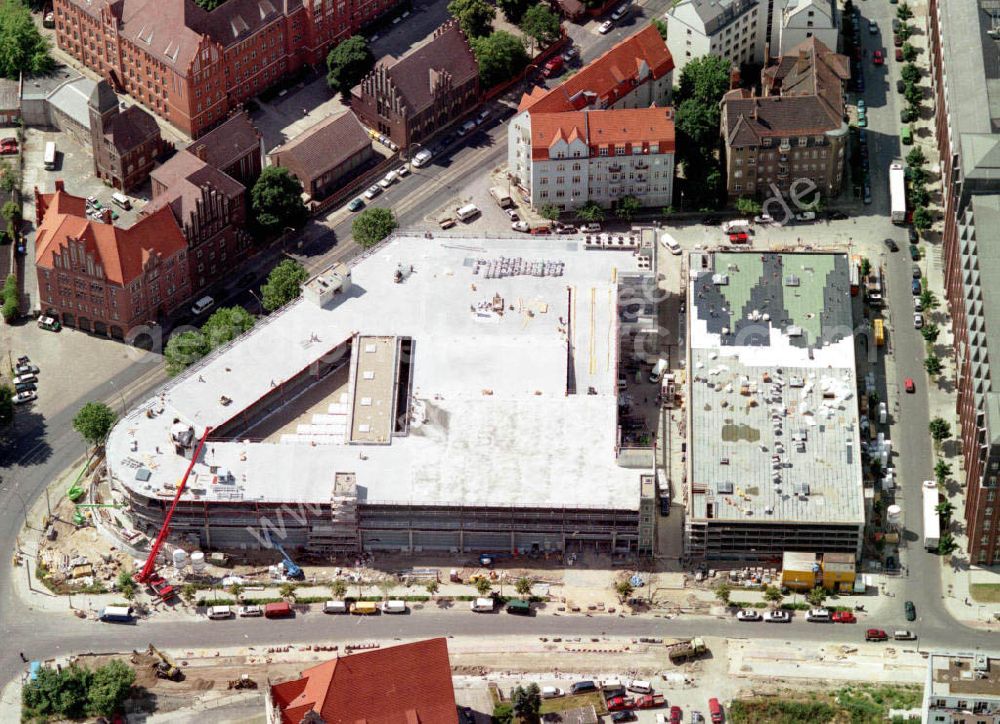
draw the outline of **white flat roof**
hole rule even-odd
[[[194,426],[196,434],[222,425],[353,336],[412,337],[412,408],[409,435],[391,438],[389,445],[346,445],[344,424],[335,423],[345,406],[336,402],[316,423],[329,424],[330,435],[304,418],[302,435],[285,436],[284,442],[209,441],[184,499],[289,502],[330,500],[336,473],[356,473],[359,501],[459,505],[638,507],[640,471],[621,468],[615,463],[616,352],[617,324],[615,284],[618,273],[638,271],[637,257],[628,251],[584,250],[582,238],[438,239],[401,235],[352,269],[352,288],[327,309],[302,299],[266,319],[232,345],[176,378],[114,428],[107,445],[109,465],[117,480],[144,494],[167,496],[189,461],[175,454],[168,435],[174,417]],[[210,465],[230,470],[234,484],[211,484]],[[576,394],[567,394],[571,350]],[[150,473],[148,482],[135,479],[139,468]],[[403,282],[394,282],[396,270],[403,270]]]

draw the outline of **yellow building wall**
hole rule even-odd
[[[805,590],[812,589],[816,584],[816,578],[814,573],[809,571],[782,570],[782,585],[790,589]]]

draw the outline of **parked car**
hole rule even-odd
[[[26,382],[24,383],[14,383],[15,392],[19,393],[22,392],[34,392],[38,389],[35,383]]]
[[[750,609],[742,609],[737,614],[737,620],[745,622],[756,622],[762,620],[761,614],[757,611]]]
[[[584,233],[596,233],[601,231],[601,225],[598,223],[592,222],[590,223],[585,223],[579,227],[580,231]]]
[[[898,641],[907,640],[916,640],[917,638],[916,634],[911,631],[907,630],[896,630],[893,634],[893,638]]]
[[[777,610],[772,610],[767,612],[764,619],[766,622],[787,623],[791,622],[791,613],[788,611],[779,609]]]
[[[598,30],[600,34],[606,34],[610,32],[613,28],[615,24],[610,20],[606,20],[599,26]]]
[[[44,315],[38,318],[38,324],[39,328],[51,331],[59,331],[61,328],[61,323],[52,317]]]
[[[557,75],[561,72],[565,64],[565,62],[562,56],[555,56],[545,63],[542,69],[542,75],[547,78]]]
[[[395,171],[389,171],[383,178],[378,181],[378,185],[384,189],[388,189],[397,179]]]
[[[551,686],[543,686],[540,691],[542,699],[557,698],[565,695],[565,691],[559,687]]]
[[[632,722],[637,721],[637,717],[635,713],[631,711],[626,710],[620,711],[611,712],[610,717],[611,722],[617,723],[620,722]]]
[[[816,219],[816,213],[813,211],[806,211],[795,214],[796,220],[804,222],[807,221],[812,221]]]
[[[895,60],[898,62],[903,62],[904,58],[903,53],[901,48],[895,48],[894,51]]]
[[[897,244],[894,240],[890,238],[886,238],[884,241],[885,246],[892,252],[896,252],[900,249]]]
[[[37,395],[35,391],[24,391],[22,392],[17,392],[12,399],[14,404],[22,404],[37,400]]]
[[[671,706],[670,711],[669,722],[672,724],[679,724],[682,720],[682,711],[679,706],[673,705],[675,706]]]
[[[622,711],[632,709],[634,704],[631,698],[616,696],[607,699],[606,706],[609,712]]]
[[[918,264],[912,264],[912,278],[916,280],[921,278],[922,274],[921,270]]]
[[[476,125],[475,121],[469,121],[465,122],[458,131],[458,136],[464,136],[470,133],[476,129]]]
[[[443,216],[438,222],[440,227],[444,230],[454,227],[457,223],[454,217],[450,216]]]
[[[913,300],[914,312],[922,312],[922,303],[919,297],[911,297]]]
[[[579,51],[575,47],[571,46],[565,51],[562,55],[563,60],[568,63],[578,57]]]
[[[922,287],[919,279],[913,279],[911,282],[911,291],[914,296],[920,295],[922,291]]]
[[[873,64],[876,66],[882,66],[884,63],[884,56],[883,51],[879,50],[874,50],[872,58]]]
[[[630,9],[630,5],[626,3],[618,7],[611,15],[611,19],[616,22],[620,20],[625,17],[628,13]]]
[[[920,258],[920,252],[919,247],[911,243],[909,246],[909,252],[912,260],[917,262]]]
[[[908,621],[915,621],[916,617],[916,613],[915,606],[913,602],[908,600],[904,604],[905,616]]]
[[[884,630],[878,629],[867,629],[865,635],[865,641],[884,641],[888,640],[888,636]]]
[[[15,374],[19,375],[22,374],[38,374],[41,370],[29,361],[24,362],[19,362],[15,365],[14,370]]]
[[[869,20],[868,28],[870,34],[877,34],[879,30],[877,22],[874,20]]]
[[[901,79],[897,79],[896,84],[896,90],[898,94],[902,95],[905,91],[905,82]],[[901,50],[900,53],[901,55]]]
[[[922,328],[924,324],[922,314],[918,312],[915,312],[913,318],[914,328],[918,330]]]
[[[492,113],[490,109],[485,109],[479,113],[476,118],[475,121],[478,126],[484,125],[489,119]]]
[[[433,156],[432,151],[425,149],[421,149],[412,157],[411,163],[414,167],[419,168],[429,163]]]
[[[213,297],[209,296],[204,296],[197,300],[192,306],[190,310],[195,317],[200,315],[215,305],[215,301]]]
[[[754,223],[763,224],[769,224],[774,222],[774,220],[768,213],[764,213],[754,217]]]
[[[915,393],[915,384],[912,378],[907,377],[904,381],[904,388],[907,393]],[[915,620],[913,619],[908,619],[909,620]],[[912,606],[912,603],[909,605]],[[914,616],[915,619],[915,613]]]
[[[354,212],[358,211],[363,208],[365,204],[363,199],[361,197],[357,197],[349,203],[347,207],[349,211]]]
[[[912,244],[916,244],[918,241],[918,235],[915,229],[911,226],[907,228],[908,237],[908,241]]]
[[[263,617],[263,608],[258,605],[245,605],[238,608],[238,615],[241,617]]]
[[[25,374],[21,374],[16,376],[12,380],[14,384],[27,383],[35,383],[39,380],[37,378],[34,374],[29,373]]]
[[[575,695],[576,694],[584,693],[599,690],[595,682],[591,680],[583,680],[571,684],[570,693]]]
[[[846,611],[834,611],[831,617],[832,621],[838,623],[856,623],[857,620],[853,613]]]
[[[504,209],[505,212],[511,220],[515,222],[521,220],[515,208],[507,207],[509,208]]]
[[[381,193],[382,189],[376,184],[368,188],[364,193],[364,198],[368,200],[372,200]]]

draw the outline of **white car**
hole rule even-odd
[[[923,326],[923,318],[921,313],[914,313],[913,321],[914,323],[914,328],[920,330]]]
[[[811,221],[816,219],[816,213],[813,211],[806,211],[795,214],[796,220],[801,221]]]
[[[427,164],[433,158],[433,154],[428,149],[422,149],[413,156],[411,162],[412,166],[419,168]]]
[[[562,55],[564,62],[570,62],[579,55],[578,50],[574,47],[569,47]]]
[[[774,219],[768,214],[765,213],[754,217],[754,222],[761,224],[769,224],[774,222]]]
[[[20,374],[16,376],[12,380],[14,384],[37,383],[38,379],[36,375],[29,373],[24,374]]]
[[[409,170],[406,165],[402,166],[395,170],[397,177],[403,177],[409,175]]]
[[[767,613],[765,617],[765,622],[787,623],[791,621],[791,615],[789,611],[778,609],[780,610],[772,610]]]
[[[87,206],[95,206],[98,202],[98,201],[97,197],[93,196],[89,196],[86,198],[86,202]]]
[[[516,221],[511,224],[511,228],[516,231],[523,232],[529,232],[530,228],[527,222],[523,221]]]
[[[763,616],[757,611],[749,609],[742,609],[737,614],[737,621],[754,622],[761,621]]]
[[[579,230],[584,233],[597,233],[601,231],[601,226],[599,223],[591,222],[592,223],[587,223],[580,226]]]
[[[613,29],[614,25],[613,21],[608,20],[599,25],[598,32],[601,34],[607,34]]]
[[[510,219],[515,222],[521,220],[517,212],[514,208],[507,208],[503,209]]]
[[[238,610],[238,615],[241,617],[263,617],[263,608],[258,605],[246,605],[244,606],[240,606]]]
[[[371,200],[380,194],[382,190],[379,185],[373,185],[365,191],[363,195],[367,200]]]
[[[14,404],[22,404],[33,401],[37,399],[37,395],[34,391],[25,391],[15,394],[12,400]]]
[[[543,699],[557,698],[565,695],[565,691],[559,687],[551,686],[545,686],[541,688],[540,694]]]
[[[22,363],[17,363],[15,366],[14,371],[16,375],[31,374],[37,375],[40,371],[39,367],[29,362]]]

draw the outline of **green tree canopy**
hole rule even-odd
[[[347,593],[347,582],[338,578],[331,582],[330,589],[333,596],[337,599],[342,599]]]
[[[560,37],[561,33],[561,22],[559,16],[546,5],[539,3],[528,8],[521,21],[520,28],[525,34],[535,39],[540,46],[546,46]]]
[[[807,601],[814,606],[821,606],[826,598],[826,591],[822,588],[817,586],[809,591],[806,595]]]
[[[921,76],[921,72],[918,66],[911,62],[904,65],[901,71],[901,77],[905,83],[917,83]]]
[[[285,227],[297,227],[305,220],[307,212],[301,196],[303,191],[301,183],[285,168],[278,166],[270,166],[265,168],[256,182],[251,192],[252,206],[258,223],[266,230],[272,232],[279,232]]]
[[[907,21],[913,17],[913,13],[907,3],[903,2],[897,8],[897,17],[902,21]]]
[[[657,18],[652,20],[652,23],[656,28],[662,39],[666,42],[668,33],[668,28],[666,22]]]
[[[397,227],[396,219],[391,211],[380,207],[369,207],[360,213],[354,220],[352,224],[352,234],[355,241],[363,248],[367,249],[377,244],[391,234]]]
[[[920,104],[923,99],[923,93],[920,87],[913,83],[905,84],[904,93],[904,98],[910,105],[917,106]]]
[[[729,605],[732,588],[727,582],[723,582],[714,588],[714,592],[717,599],[725,605]]]
[[[526,576],[520,576],[515,583],[515,591],[521,596],[526,597],[530,595],[533,584],[532,579]]]
[[[513,690],[511,697],[511,703],[514,715],[518,717],[520,721],[526,722],[537,722],[539,718],[539,714],[541,706],[541,701],[540,690],[537,683],[531,682],[526,687],[518,686]]]
[[[497,5],[501,10],[509,22],[515,25],[519,25],[526,11],[532,4],[532,0],[498,0]]]
[[[917,56],[918,52],[915,46],[908,42],[904,42],[902,48],[902,54],[905,62],[912,62]]]
[[[56,66],[49,52],[49,42],[41,34],[34,22],[27,6],[19,0],[6,0],[0,7],[0,76],[17,80],[20,74],[35,75],[47,73]]]
[[[492,586],[489,580],[485,576],[480,576],[475,579],[474,586],[477,592],[481,596],[485,596],[492,590]]]
[[[711,209],[718,205],[724,183],[724,179],[718,155],[721,98],[729,88],[731,67],[729,61],[715,55],[706,55],[689,62],[684,68],[675,97],[678,160],[682,167],[684,180],[682,187],[689,202],[696,206]]]
[[[263,306],[269,313],[300,296],[302,283],[309,277],[308,272],[303,265],[292,259],[286,259],[272,269],[265,284],[261,288]]]
[[[540,207],[539,212],[542,217],[556,222],[560,217],[560,210],[555,204],[545,204]]]
[[[128,696],[136,678],[135,671],[121,660],[113,660],[106,665],[98,668],[93,672],[88,689],[87,700],[87,711],[92,716],[100,716],[109,717],[116,713]]]
[[[641,208],[641,203],[636,196],[628,195],[620,198],[615,210],[618,217],[622,220],[627,222],[631,221],[634,216]]]
[[[242,307],[238,306],[221,308],[214,312],[204,323],[201,330],[209,351],[231,341],[253,327],[256,321],[254,317]]]
[[[447,10],[458,22],[461,28],[470,41],[489,35],[492,29],[492,25],[496,12],[495,8],[485,0],[452,0],[448,3]]]
[[[615,590],[620,603],[624,603],[631,595],[634,591],[634,588],[629,579],[624,579],[615,583]]]
[[[929,210],[925,207],[922,206],[914,210],[912,221],[914,228],[919,231],[924,231],[930,228],[933,222],[932,216]]]
[[[364,37],[360,36],[352,36],[332,49],[327,56],[327,81],[330,88],[334,91],[346,96],[350,93],[350,89],[359,82],[374,67],[375,59]]]
[[[72,719],[101,716],[109,717],[118,711],[129,694],[135,679],[135,671],[121,660],[115,660],[92,671],[73,663],[58,670],[48,667],[40,668],[36,680],[27,682],[22,690],[22,717],[26,720],[42,720],[51,718]]]
[[[951,428],[950,423],[940,417],[934,417],[929,423],[928,429],[933,440],[938,443],[950,437],[951,433]]]
[[[102,444],[116,421],[117,416],[112,409],[102,402],[87,402],[78,412],[73,420],[73,428],[90,444],[95,445]]]
[[[939,458],[935,464],[934,471],[937,480],[941,485],[952,473],[952,467],[948,462]]]
[[[718,104],[725,93],[729,90],[730,82],[731,63],[724,58],[714,55],[705,55],[688,62],[682,71],[677,91],[675,97],[676,102],[682,102],[689,99],[694,99],[706,104]]]
[[[588,223],[598,223],[604,220],[604,211],[597,202],[588,200],[586,204],[576,211],[579,218]]]
[[[528,54],[521,39],[505,31],[496,31],[486,37],[474,38],[471,43],[473,52],[477,61],[481,83],[484,88],[490,88],[505,80],[515,76],[523,70],[528,62]]]
[[[168,340],[164,350],[164,356],[167,374],[171,376],[176,375],[208,353],[209,349],[205,336],[198,330],[189,330],[172,334]]]
[[[936,341],[940,333],[940,330],[937,324],[929,323],[924,325],[920,331],[925,341],[932,344]]]
[[[942,363],[939,357],[934,354],[928,354],[924,360],[924,366],[927,373],[932,376],[938,375],[942,370]]]
[[[759,214],[762,208],[760,203],[754,199],[746,197],[742,197],[736,200],[736,207],[739,212],[745,214]]]

